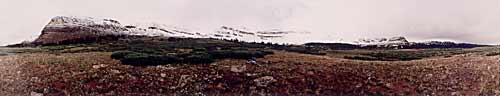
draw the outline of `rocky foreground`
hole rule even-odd
[[[281,52],[258,59],[257,64],[251,64],[244,60],[221,60],[211,64],[193,65],[178,64],[143,67],[138,67],[123,65],[118,61],[110,58],[111,53],[103,52],[91,52],[89,53],[74,53],[50,54],[40,53],[19,55],[17,61],[23,73],[27,73],[33,87],[33,92],[48,95],[155,95],[163,94],[196,95],[326,95],[398,95],[406,96],[411,95],[458,96],[491,96],[500,95],[500,56],[484,56],[480,54],[468,54],[458,55],[446,58],[442,57],[411,61],[396,61],[392,62],[382,61],[361,61],[344,59],[325,56],[309,55],[285,52]]]
[[[22,64],[17,62],[18,58],[18,57],[8,52],[14,49],[6,48],[0,48],[0,94],[7,96],[23,96],[30,95],[30,92],[28,86],[29,85],[24,75],[24,72],[20,66],[24,65]]]
[[[168,29],[164,26],[148,26],[144,27],[127,25],[122,25],[118,21],[110,19],[76,18],[72,17],[56,17],[44,28],[41,35],[35,41],[14,45],[10,47],[39,46],[33,49],[18,49],[0,48],[0,94],[12,96],[18,95],[51,96],[78,95],[92,96],[97,95],[122,95],[126,96],[149,95],[295,95],[339,95],[343,96],[390,95],[410,96],[419,95],[452,96],[495,96],[500,95],[500,47],[448,42],[427,42],[421,43],[409,42],[403,37],[389,39],[363,40],[366,44],[311,43],[302,45],[291,45],[267,43],[252,43],[239,41],[270,40],[280,38],[292,38],[287,36],[298,32],[286,31],[250,31],[225,27],[213,34],[194,33],[175,29]],[[237,40],[219,40],[221,39],[239,39]]]

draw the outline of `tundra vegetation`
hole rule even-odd
[[[275,94],[302,95],[454,95],[475,95],[492,96],[499,95],[500,65],[498,52],[500,48],[495,46],[472,48],[435,48],[413,49],[349,49],[352,45],[333,45],[345,47],[339,49],[333,48],[302,45],[294,45],[263,43],[248,43],[232,40],[173,38],[138,37],[127,37],[114,40],[86,43],[78,43],[55,45],[45,45],[30,49],[12,50],[21,57],[15,61],[24,64],[19,67],[31,83],[33,92],[48,95],[128,95],[141,94],[152,95],[167,94],[190,95],[237,95],[246,94],[255,95],[264,94],[271,95]],[[250,60],[256,62],[250,64]]]

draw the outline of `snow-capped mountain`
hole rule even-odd
[[[245,28],[239,28],[224,26],[223,26],[210,35],[212,37],[210,38],[230,39],[235,39],[247,41],[252,42],[266,42],[279,41],[279,39],[292,39],[289,37],[293,37],[290,35],[299,34],[307,34],[307,32],[284,31],[276,30],[278,29],[267,31],[253,31],[249,29]]]
[[[407,44],[410,42],[404,37],[392,37],[390,38],[376,38],[366,39],[368,38],[362,39],[357,40],[359,41],[354,41],[354,43],[362,45],[379,45],[396,44]]]
[[[357,41],[353,41],[355,42],[353,43],[362,48],[380,48],[387,49],[385,48],[394,49],[411,49],[430,48],[471,48],[481,46],[483,45],[472,44],[462,43],[458,43],[446,41],[437,41],[417,42],[412,42],[408,41],[405,37],[392,37],[390,38],[383,38],[365,39],[361,39]]]
[[[59,16],[51,19],[49,23],[43,28],[42,33],[36,40],[31,43],[36,45],[40,45],[81,42],[86,41],[90,42],[102,39],[106,40],[118,36],[139,36],[166,37],[189,38],[212,38],[233,40],[235,39],[248,42],[262,42],[285,43],[293,43],[293,40],[301,40],[300,38],[308,38],[309,32],[291,31],[283,31],[278,29],[257,31],[242,27],[235,27],[223,26],[213,31],[196,31],[185,28],[161,24],[123,24],[116,20],[110,19],[100,19],[88,17],[77,17]],[[428,42],[410,42],[404,37],[393,37],[391,38],[385,38],[363,39],[354,42],[353,44],[362,48],[392,48],[396,49],[419,48],[446,48],[450,47],[465,48],[477,46],[473,44],[434,41]],[[295,41],[300,42],[302,41]]]
[[[281,30],[261,31],[257,31],[251,30],[244,28],[236,28],[224,26],[212,32],[204,32],[189,30],[189,29],[172,26],[161,24],[121,24],[119,21],[111,19],[102,19],[87,17],[76,17],[62,16],[58,16],[51,19],[51,20],[45,27],[42,31],[42,34],[33,42],[39,44],[56,44],[73,40],[90,39],[97,39],[103,36],[121,36],[125,35],[138,36],[153,36],[168,37],[191,38],[206,38],[231,39],[237,39],[242,41],[253,42],[266,42],[281,41],[292,38],[287,36],[294,34],[306,34],[306,32],[280,31]]]
[[[357,40],[359,41],[354,41],[354,45],[355,44],[362,46],[375,46],[381,48],[381,47],[388,48],[393,48],[397,49],[401,48],[405,45],[409,45],[411,43],[404,37],[393,37],[389,38],[380,38],[366,39],[368,38],[362,39]]]
[[[33,43],[38,44],[57,44],[59,43],[77,39],[92,38],[100,36],[113,35],[118,35],[125,34],[125,31],[128,31],[128,29],[122,26],[118,21],[109,19],[96,19],[87,17],[83,18],[67,17],[59,16],[51,19],[51,21],[43,28],[42,33]]]

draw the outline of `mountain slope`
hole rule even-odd
[[[98,41],[104,39],[108,39],[116,37],[129,36],[138,36],[167,37],[190,38],[206,38],[231,39],[237,39],[242,41],[253,42],[267,42],[280,41],[275,39],[293,39],[291,38],[287,38],[287,35],[294,34],[304,34],[304,33],[288,31],[281,31],[277,30],[269,31],[254,31],[223,26],[219,29],[214,32],[193,32],[187,29],[158,24],[131,25],[121,24],[119,21],[111,19],[99,19],[88,17],[75,17],[59,16],[51,19],[49,23],[43,28],[42,33],[33,43],[37,45],[60,44],[64,43],[87,42],[91,42]]]
[[[352,44],[346,43],[309,43],[303,44],[307,46],[320,48],[325,49],[343,50],[358,49],[416,49],[437,48],[471,48],[487,46],[488,45],[483,45],[464,43],[459,43],[444,41],[439,41],[417,42],[413,42],[409,41],[404,37],[393,37],[389,38],[385,38],[363,39],[358,40],[360,41],[356,41]]]
[[[293,43],[292,39],[296,39],[297,35],[302,35],[309,34],[306,32],[286,31],[278,30],[273,30],[265,31],[267,30],[260,31],[256,31],[250,30],[246,28],[237,28],[233,27],[223,26],[210,35],[212,37],[210,38],[229,39],[235,39],[250,42],[264,42],[283,43]]]

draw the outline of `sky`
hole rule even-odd
[[[198,30],[209,31],[224,25],[229,26],[235,26],[261,30],[272,29],[297,30],[310,32],[311,36],[292,39],[310,41],[352,41],[362,38],[369,38],[402,36],[406,37],[411,41],[442,40],[487,44],[500,44],[500,0],[495,0],[0,0],[0,29],[0,45],[11,44],[34,39],[40,34],[42,29],[53,16],[81,16],[103,18],[112,18],[128,24],[141,23],[154,23],[165,24]]]

